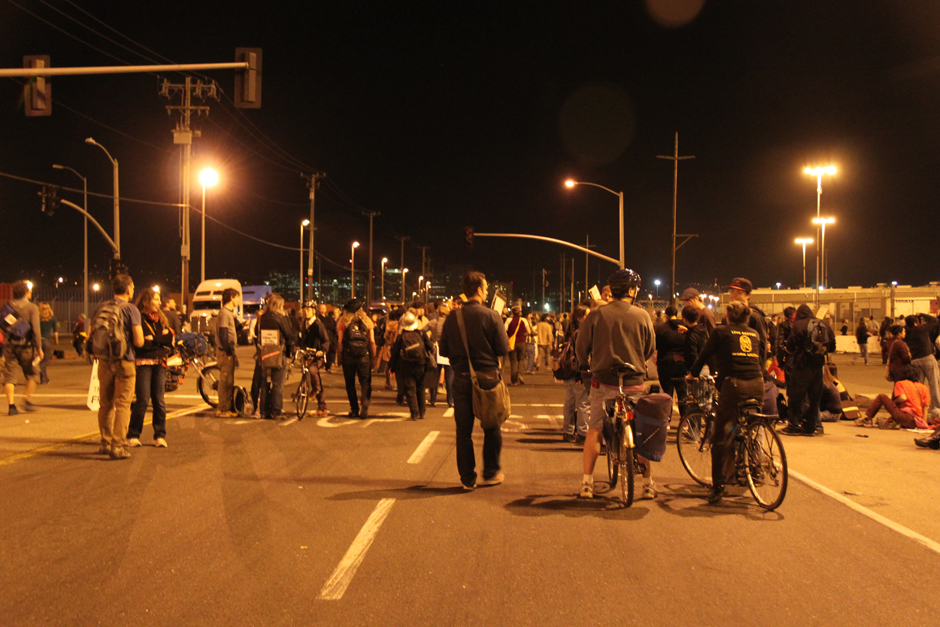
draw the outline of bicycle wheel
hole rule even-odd
[[[783,502],[788,484],[788,472],[786,458],[781,439],[770,423],[759,422],[752,425],[747,431],[745,451],[747,459],[747,479],[748,485],[755,499],[762,508],[773,511]]]
[[[218,366],[213,363],[202,369],[201,376],[197,379],[196,384],[197,390],[205,402],[214,408],[218,406],[218,391],[220,375],[220,370]]]
[[[694,480],[701,485],[708,487],[712,486],[711,471],[711,426],[711,422],[706,414],[699,412],[690,412],[680,420],[677,431],[677,446],[680,459],[685,469]]]
[[[620,479],[622,500],[626,507],[630,507],[633,502],[635,494],[635,475],[636,463],[633,442],[631,434],[624,433],[618,438],[620,443],[619,452]],[[624,430],[631,428],[625,423],[621,423]]]
[[[297,418],[301,420],[305,417],[307,410],[308,404],[312,391],[311,373],[307,372],[302,374],[297,390],[295,393],[296,411]]]

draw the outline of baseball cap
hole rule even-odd
[[[683,291],[680,298],[681,301],[685,301],[692,300],[700,296],[700,294],[698,290],[694,288],[690,287]]]
[[[727,289],[738,289],[745,292],[747,294],[751,294],[753,287],[752,283],[747,279],[742,277],[738,277],[733,279]]]

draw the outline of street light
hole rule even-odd
[[[351,246],[351,299],[355,299],[355,276],[354,261],[355,249],[360,246],[359,242],[353,242]]]
[[[426,282],[425,295],[425,302],[428,303],[430,302],[429,292],[430,290],[431,284],[430,280]]]
[[[654,280],[654,282],[656,289],[656,294],[657,300],[659,297],[659,287],[661,283],[659,279]]]
[[[821,226],[821,243],[820,250],[822,274],[822,279],[820,285],[821,288],[827,285],[827,275],[825,263],[825,230],[827,224],[832,224],[836,221],[831,217],[820,217],[813,219],[813,223]]]
[[[381,278],[380,282],[381,290],[381,298],[382,302],[385,302],[384,285],[384,281],[385,267],[388,261],[387,257],[383,257],[381,261]]]
[[[420,298],[420,292],[421,292],[424,280],[424,276],[422,274],[418,279],[417,289],[418,291],[418,298]]]
[[[814,242],[813,238],[796,238],[795,243],[802,244],[803,268],[803,276],[802,287],[805,288],[806,286],[806,245]]]
[[[304,233],[304,227],[311,225],[309,219],[304,219],[301,224],[300,229],[300,278],[299,297],[299,301],[302,305],[304,298],[304,267],[303,263],[304,259],[304,241],[303,237]]]
[[[406,296],[405,286],[406,284],[406,273],[410,271],[408,268],[402,268],[402,286],[401,290],[402,302],[403,306],[405,304]]]
[[[832,175],[836,174],[836,167],[830,166],[812,168],[808,167],[804,168],[804,173],[817,176],[817,219],[821,217],[820,212],[822,188],[821,183],[823,174]],[[816,283],[817,287],[816,300],[816,304],[818,307],[819,299],[819,287],[821,283],[821,252],[819,247],[817,247],[816,253]],[[817,239],[820,239],[820,229],[817,227]]]
[[[84,219],[84,263],[83,286],[83,312],[87,318],[89,311],[88,303],[89,299],[88,272],[88,218],[85,214]],[[63,170],[68,170],[83,180],[84,198],[83,208],[87,215],[88,208],[87,201],[88,197],[87,192],[87,178],[78,173],[76,170],[70,167],[54,164],[52,169]]]
[[[587,185],[597,187],[617,196],[619,200],[619,265],[622,270],[625,266],[624,226],[623,192],[616,192],[606,187],[594,183],[577,181],[570,179],[565,181],[565,186],[569,188],[573,188],[577,185]]]
[[[214,170],[210,168],[204,168],[199,175],[199,180],[202,186],[202,218],[201,235],[202,239],[201,244],[201,281],[205,281],[205,265],[206,255],[205,251],[206,245],[205,235],[206,223],[206,189],[217,184],[219,179],[218,173]]]
[[[84,141],[91,145],[95,145],[103,150],[113,166],[113,200],[114,222],[114,241],[115,245],[114,258],[120,260],[120,231],[119,208],[119,166],[118,161],[111,156],[107,149],[90,137]]]
[[[100,285],[97,283],[96,283],[92,285],[92,287],[93,291],[98,292],[100,289]]]

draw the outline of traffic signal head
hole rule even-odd
[[[41,196],[42,204],[42,212],[50,216],[53,215],[58,203],[58,187],[54,186],[43,186],[42,190],[37,194]]]
[[[24,109],[26,116],[31,117],[51,115],[52,98],[51,93],[51,85],[47,77],[41,76],[35,76],[29,78],[24,91]],[[50,57],[46,55],[29,55],[24,57],[24,68],[50,68]]]
[[[474,231],[472,227],[465,227],[465,243],[467,248],[473,248],[474,244]]]
[[[258,48],[236,48],[236,61],[248,63],[248,68],[236,70],[235,79],[235,107],[240,108],[261,108],[262,56],[262,50]]]

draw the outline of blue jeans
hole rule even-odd
[[[260,416],[263,418],[277,418],[282,416],[283,412],[283,389],[287,374],[287,368],[280,368],[266,369],[262,369],[263,377],[262,383],[260,387],[259,402]],[[268,377],[270,377],[270,388],[267,384]]]
[[[525,371],[527,374],[531,374],[534,370],[535,364],[536,348],[536,344],[532,343],[526,343],[526,355],[527,363]]]
[[[144,419],[149,403],[153,404],[153,420],[154,438],[166,438],[166,416],[165,393],[166,367],[160,365],[141,365],[136,367],[136,382],[135,387],[136,399],[133,404],[126,438],[139,438],[142,432]]]
[[[590,382],[582,385],[580,376],[576,378],[564,380],[565,392],[563,412],[564,424],[564,432],[570,434],[577,434],[583,437],[587,435],[590,409],[589,395],[590,391]]]
[[[436,375],[433,383],[430,387],[430,402],[433,406],[437,402],[438,388],[438,382],[440,379],[440,371],[444,369],[445,385],[448,406],[454,406],[454,400],[453,394],[454,374],[453,368],[449,365],[439,365],[436,370]]]
[[[472,486],[476,483],[475,457],[472,436],[475,419],[472,404],[472,383],[469,374],[456,374],[454,380],[454,417],[456,425],[456,453],[458,470],[462,484],[466,486]],[[483,479],[490,479],[500,471],[500,456],[502,444],[500,428],[484,429],[483,456]],[[485,390],[495,387],[497,379],[480,378],[480,384]]]

